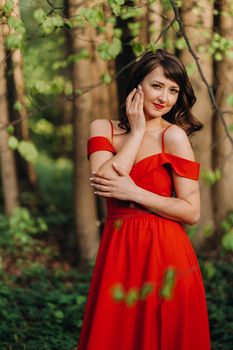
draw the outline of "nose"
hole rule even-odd
[[[159,96],[158,97],[159,101],[162,103],[163,103],[167,102],[168,96],[168,91],[167,93],[166,89],[162,89]]]

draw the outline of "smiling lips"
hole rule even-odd
[[[164,105],[153,103],[153,104],[157,109],[161,109],[165,107],[165,105]]]

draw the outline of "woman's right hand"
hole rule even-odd
[[[131,91],[126,100],[126,112],[131,129],[131,132],[139,131],[140,132],[145,132],[146,126],[146,122],[144,113],[143,108],[144,98],[142,89],[140,85],[139,84],[138,88]]]

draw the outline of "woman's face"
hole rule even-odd
[[[152,118],[159,117],[169,112],[176,102],[178,98],[180,88],[175,82],[165,77],[163,69],[160,65],[153,70],[145,77],[141,83],[142,89],[144,93],[144,110],[145,116],[147,120]]]

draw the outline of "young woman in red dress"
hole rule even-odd
[[[188,135],[202,128],[202,124],[192,115],[191,109],[196,99],[184,67],[178,58],[162,50],[157,50],[156,53],[146,52],[134,65],[129,82],[129,88],[125,105],[120,121],[96,120],[90,125],[90,137],[88,141],[88,153],[92,175],[90,181],[96,195],[106,198],[108,212],[90,288],[78,350],[210,350],[210,339],[205,295],[202,278],[196,257],[189,239],[182,224],[194,225],[198,220],[200,212],[199,183],[199,163],[195,162]]]

